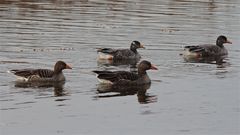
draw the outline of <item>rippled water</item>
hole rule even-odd
[[[13,134],[94,134],[185,134],[235,135],[240,134],[240,96],[239,92],[240,42],[239,38],[240,32],[240,0],[153,0],[149,1],[139,0],[82,0],[78,1],[68,0],[47,0],[43,1],[23,0],[0,0],[0,83],[0,101],[1,105],[0,112],[0,133],[4,135]],[[139,51],[143,58],[157,65],[160,70],[148,72],[152,82],[151,86],[143,87],[148,91],[140,91],[133,89],[129,93],[109,92],[100,91],[102,87],[98,83],[92,70],[129,70],[130,66],[126,65],[115,66],[110,64],[104,64],[96,61],[96,48],[103,47],[128,48],[132,40],[140,40],[147,48]],[[66,83],[56,87],[36,87],[20,86],[14,82],[15,77],[5,71],[16,68],[52,68],[57,60],[63,60],[73,66],[73,70],[64,70],[67,79]],[[229,51],[229,55],[226,65],[220,68],[214,64],[186,63],[179,55],[184,45],[193,45],[205,43],[215,43],[216,37],[222,34],[234,43],[226,46]]]

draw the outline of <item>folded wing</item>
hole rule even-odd
[[[97,77],[100,79],[107,80],[111,82],[116,82],[122,80],[120,81],[124,80],[129,81],[133,81],[138,79],[138,75],[137,74],[125,71],[114,71],[116,72],[108,71],[92,71],[97,74],[99,75]]]
[[[52,70],[46,69],[23,69],[19,70],[17,69],[13,69],[15,70],[10,70],[10,72],[17,76],[23,77],[26,78],[33,76],[37,76],[36,75],[42,78],[49,78],[53,76],[54,72]]]

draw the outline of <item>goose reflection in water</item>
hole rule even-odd
[[[64,81],[60,82],[30,82],[32,83],[28,82],[16,81],[15,83],[15,87],[22,88],[49,88],[53,87],[54,89],[54,96],[59,97],[59,96],[63,96],[67,95],[67,93],[64,89],[65,82]]]
[[[97,61],[98,65],[103,66],[125,66],[129,67],[128,66],[130,67],[130,71],[132,72],[136,72],[137,70],[137,63],[138,63],[140,59],[123,60],[108,60],[100,59]]]
[[[96,99],[101,98],[106,98],[115,97],[124,96],[133,95],[137,94],[138,102],[141,104],[145,104],[150,103],[157,102],[157,96],[155,95],[149,95],[147,92],[148,89],[150,88],[151,84],[140,85],[136,86],[123,86],[115,85],[99,84],[97,90],[97,95],[95,97]]]
[[[227,55],[224,55],[224,56],[208,57],[197,57],[183,56],[183,57],[186,62],[199,63],[204,63],[213,64],[222,65],[226,63],[225,59],[227,58]]]

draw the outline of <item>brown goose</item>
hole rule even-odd
[[[141,57],[139,53],[137,51],[138,48],[144,48],[144,46],[138,41],[133,41],[131,44],[130,49],[119,49],[105,48],[101,48],[97,50],[97,51],[99,55],[98,59],[102,59],[115,60],[132,59],[140,59]]]
[[[157,67],[153,65],[148,61],[145,61],[145,60],[141,62],[140,63],[138,66],[138,73],[129,72],[125,71],[92,71],[97,74],[97,77],[101,83],[108,83],[114,85],[141,85],[151,83],[151,81],[148,75],[147,74],[146,70],[150,70],[151,69],[153,70],[157,70]]]
[[[229,41],[225,36],[222,35],[218,37],[216,41],[216,45],[208,44],[193,46],[185,46],[184,49],[185,52],[183,53],[184,57],[198,58],[211,57],[220,57],[226,55],[228,55],[228,53],[227,49],[222,45],[226,43],[232,44],[233,43]]]
[[[17,76],[19,80],[27,82],[56,82],[65,81],[65,76],[63,74],[62,70],[67,69],[72,69],[71,67],[64,62],[62,61],[57,61],[54,67],[54,70],[46,69],[18,69],[10,70],[10,72]]]

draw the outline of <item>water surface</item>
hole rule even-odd
[[[89,134],[93,135],[102,134],[160,134],[173,135],[188,134],[235,135],[240,134],[240,96],[239,92],[240,54],[239,40],[240,18],[240,0],[221,0],[217,1],[211,0],[153,0],[149,1],[139,0],[82,0],[78,1],[66,0],[59,1],[51,0],[40,1],[26,0],[0,0],[0,94],[0,124],[1,134],[8,135],[21,134],[25,135],[40,134]],[[145,45],[146,49],[138,50],[143,58],[158,66],[160,70],[148,72],[153,83],[143,91],[138,91],[134,89],[129,93],[107,92],[99,92],[99,84],[91,70],[130,70],[131,65],[122,65],[118,66],[96,62],[97,54],[95,49],[101,47],[128,48],[132,40],[138,40]],[[48,87],[29,87],[18,85],[14,82],[15,77],[5,71],[16,68],[52,68],[57,60],[63,60],[73,66],[73,70],[64,70],[67,80],[62,86]],[[216,37],[223,34],[234,43],[226,46],[229,51],[229,55],[224,66],[220,68],[216,64],[193,63],[187,63],[179,56],[184,45],[194,45],[206,43],[215,43]]]

